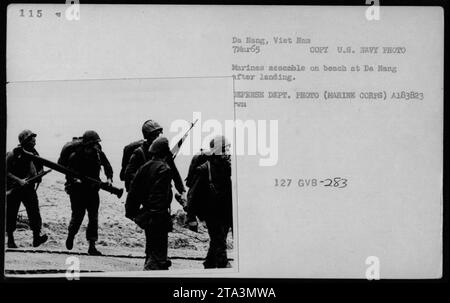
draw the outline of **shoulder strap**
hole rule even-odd
[[[206,162],[206,163],[208,170],[208,176],[210,184],[212,182],[212,178],[211,174],[210,163],[208,159]]]
[[[138,148],[144,160],[144,163],[148,161],[147,160],[146,154],[142,145],[139,147]]]

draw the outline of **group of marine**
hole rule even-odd
[[[209,248],[203,264],[204,268],[225,268],[231,266],[227,256],[227,236],[232,226],[232,190],[231,177],[230,144],[224,136],[218,136],[211,140],[207,151],[202,150],[192,158],[186,180],[187,191],[174,161],[176,154],[187,134],[178,142],[176,151],[170,149],[168,139],[163,136],[163,128],[155,120],[146,120],[142,126],[143,139],[129,144],[124,148],[120,176],[128,193],[125,205],[125,217],[132,220],[145,231],[146,240],[144,270],[167,270],[172,265],[168,253],[168,233],[172,231],[171,204],[173,196],[172,189],[172,181],[177,192],[175,197],[186,213],[186,226],[196,232],[198,227],[198,220],[205,223],[209,237]],[[95,245],[98,240],[98,214],[100,201],[99,190],[102,189],[115,194],[120,198],[123,190],[113,187],[113,170],[100,144],[101,140],[97,132],[92,130],[85,131],[82,137],[75,137],[63,147],[57,163],[41,158],[35,148],[37,135],[29,130],[24,130],[18,135],[19,145],[6,154],[7,181],[6,212],[7,248],[17,248],[14,237],[19,208],[22,202],[26,210],[29,222],[29,226],[33,233],[33,246],[37,247],[48,241],[48,236],[41,233],[42,220],[40,213],[37,190],[45,174],[53,169],[66,175],[65,190],[70,199],[71,215],[65,246],[70,251],[73,247],[75,237],[79,230],[86,212],[89,218],[86,233],[86,238],[89,244],[88,255],[102,255]],[[101,181],[100,174],[102,166],[107,182]]]

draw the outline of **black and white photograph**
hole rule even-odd
[[[15,281],[47,279],[69,281],[93,278],[147,279],[156,278],[218,279],[325,280],[441,280],[445,271],[445,200],[443,194],[444,53],[444,10],[439,6],[395,6],[376,3],[355,5],[190,5],[95,4],[79,1],[56,4],[34,4],[14,3],[7,6],[4,203],[4,277]],[[277,297],[276,289],[251,288],[240,290],[206,292],[199,299],[232,298]],[[185,298],[182,290],[167,294],[171,298]]]
[[[38,82],[9,85],[8,126],[6,235],[5,272],[52,273],[65,272],[67,256],[77,256],[81,270],[92,272],[106,272],[168,270],[231,269],[236,266],[233,241],[232,173],[231,138],[227,138],[215,125],[233,117],[232,81],[228,78],[180,78],[164,79]]]

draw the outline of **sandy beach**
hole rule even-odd
[[[73,251],[68,251],[64,246],[71,214],[69,197],[64,190],[64,176],[57,172],[53,171],[45,176],[37,191],[39,198],[43,227],[42,231],[49,236],[49,240],[38,248],[32,248],[32,233],[28,226],[27,213],[22,205],[19,211],[18,224],[15,234],[16,243],[19,247],[15,250],[7,248],[5,256],[5,269],[7,273],[24,273],[39,270],[49,271],[62,270],[67,267],[65,260],[69,254],[79,255],[82,261],[82,270],[89,271],[133,271],[142,270],[144,259],[145,238],[143,230],[124,216],[125,210],[124,206],[126,194],[120,199],[104,191],[100,191],[99,232],[98,249],[107,256],[100,257],[86,256],[88,246],[85,237],[85,233],[87,222],[87,214],[75,240]],[[185,213],[172,201],[173,232],[169,233],[169,255],[172,259],[173,265],[170,270],[197,268],[202,269],[202,259],[206,256],[209,240],[206,228],[203,223],[199,223],[199,232],[194,232],[184,227]],[[232,233],[230,232],[227,241],[230,259],[234,259]],[[116,182],[115,186],[122,187],[123,185]]]

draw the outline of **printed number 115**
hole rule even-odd
[[[42,17],[42,10],[35,10],[37,11],[29,10],[28,10],[26,15],[26,11],[24,9],[20,9],[20,17],[33,17],[35,16],[39,18]]]

